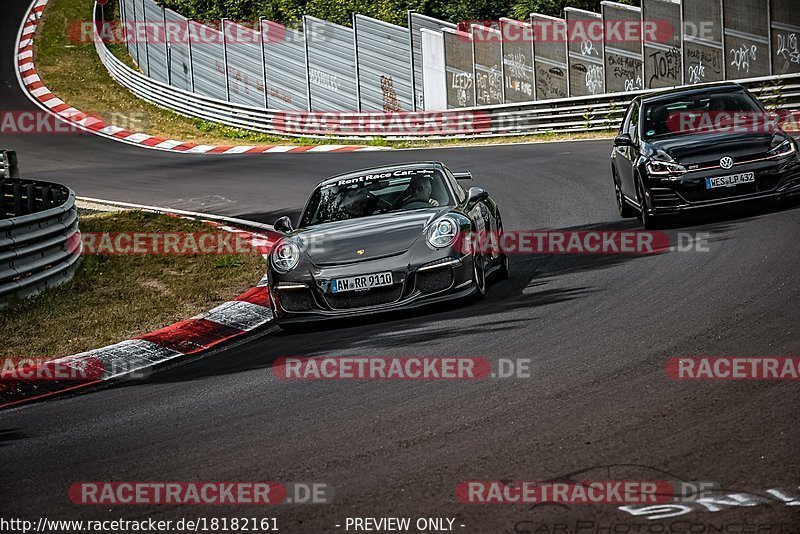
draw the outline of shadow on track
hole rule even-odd
[[[800,206],[800,196],[790,200],[761,199],[736,206],[722,206],[712,207],[696,212],[691,212],[676,218],[669,218],[667,230],[682,230],[709,225],[716,225],[724,223],[741,223],[758,218],[796,209]],[[633,222],[639,222],[635,218]]]
[[[588,284],[558,287],[564,276],[614,268],[632,262],[653,260],[653,255],[607,254],[603,255],[591,254],[575,255],[555,254],[551,255],[515,255],[510,258],[511,278],[498,282],[490,281],[487,296],[479,302],[449,302],[409,311],[397,311],[356,318],[328,321],[309,325],[297,333],[279,332],[209,356],[170,364],[157,371],[146,380],[121,382],[109,387],[129,387],[141,384],[183,382],[259,369],[269,369],[278,357],[290,355],[308,356],[350,354],[366,351],[377,341],[384,347],[398,347],[412,338],[418,343],[436,343],[460,338],[466,330],[479,329],[485,336],[495,336],[527,329],[547,315],[547,306],[581,299],[598,292]],[[692,228],[709,234],[708,243],[726,241],[731,231],[751,220],[768,216],[776,212],[774,202],[738,210],[736,215],[727,210],[692,217],[693,222],[703,225]],[[642,230],[635,218],[559,229],[564,231],[619,230]],[[674,243],[676,233],[689,231],[689,226],[683,225],[664,230]],[[279,212],[261,214],[273,219]],[[510,318],[511,310],[516,316],[522,312],[523,317]]]
[[[124,382],[115,387],[127,387],[150,383],[165,383],[191,381],[213,376],[270,368],[278,357],[290,355],[314,356],[325,354],[333,355],[376,350],[370,346],[376,342],[385,347],[399,347],[412,338],[417,343],[437,343],[460,338],[465,331],[479,329],[482,335],[491,337],[527,329],[548,315],[548,306],[582,299],[597,292],[588,283],[564,287],[562,276],[611,268],[628,262],[643,261],[647,256],[639,255],[607,254],[603,255],[515,255],[510,258],[511,278],[499,282],[491,281],[485,298],[477,302],[450,302],[408,311],[398,311],[355,318],[322,322],[303,327],[303,332],[289,334],[280,332],[210,356],[174,365],[155,373],[143,382]],[[637,221],[616,221],[612,223],[577,226],[564,230],[628,230],[637,228]]]
[[[13,428],[9,429],[4,429],[0,430],[0,447],[7,445],[11,442],[19,440],[25,439],[27,436],[17,428]]]

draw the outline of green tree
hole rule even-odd
[[[193,19],[201,21],[217,20],[224,17],[234,20],[252,20],[262,17],[291,26],[298,26],[301,22],[303,13],[340,24],[351,25],[352,13],[358,13],[392,23],[406,25],[407,11],[411,10],[455,23],[471,20],[493,20],[507,16],[523,20],[527,19],[532,12],[561,17],[565,6],[569,6],[599,12],[601,0],[159,0],[160,4]],[[639,5],[639,0],[621,0],[622,3]]]

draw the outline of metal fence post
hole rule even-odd
[[[535,39],[535,29],[534,20],[532,14],[530,14],[528,20],[531,26],[530,31],[531,62],[532,78],[532,101],[538,100],[537,89],[536,55],[535,47],[534,43]]]
[[[167,27],[166,12],[165,8],[162,8],[162,16],[164,25],[163,30],[165,46],[165,56],[167,75],[168,85],[172,85],[171,72],[171,45],[169,42]]]
[[[306,16],[304,15],[302,20],[303,36],[304,40],[305,56],[305,65],[307,85],[308,105],[308,111],[311,112],[313,108],[312,105],[311,86],[310,75],[309,56],[308,39],[309,38],[307,30]]]
[[[362,111],[361,92],[359,60],[358,47],[358,39],[357,18],[355,13],[351,13],[351,18],[353,30],[354,51],[356,82],[356,89],[357,109],[358,113]]]
[[[26,195],[26,213],[28,214],[32,213],[36,210],[35,205],[35,193],[34,189],[35,187],[33,183],[29,183],[25,185]]]
[[[641,89],[645,89],[647,85],[645,74],[645,64],[646,60],[645,49],[645,40],[643,28],[644,28],[645,18],[644,20],[645,11],[644,2],[641,2],[641,8],[639,12],[640,34],[640,51],[642,59],[641,70],[642,85]],[[605,37],[604,39],[604,47],[605,45]],[[606,90],[608,86],[606,82]],[[606,71],[606,77],[608,74]]]
[[[473,101],[474,105],[478,106],[477,93],[477,69],[476,64],[475,41],[475,37],[474,30],[470,22],[470,27],[468,33],[470,37],[472,58],[473,89]],[[488,78],[487,81],[488,84]]]
[[[412,10],[407,10],[407,23],[409,40],[408,45],[410,56],[409,58],[411,71],[411,81],[412,103],[412,111],[418,111],[416,88],[415,62],[414,59],[413,40],[412,17],[411,18]]]
[[[226,27],[225,23],[227,19],[222,17],[221,22],[221,26],[223,46],[223,55],[224,71],[226,90],[226,98],[229,103],[231,100],[230,92],[229,73],[228,63],[227,46],[227,42]]]
[[[137,19],[136,18],[136,4],[135,0],[132,0],[131,5],[132,3],[133,10],[132,19],[129,19],[133,22],[134,28],[134,32],[133,30],[134,38],[133,44],[136,51],[136,58],[135,62],[140,69],[141,67],[141,59],[139,51],[138,34],[136,30]]]
[[[22,203],[21,184],[19,181],[15,181],[12,185],[13,205],[13,212],[15,216],[19,216],[23,214],[22,207]]]
[[[767,3],[767,28],[768,50],[768,55],[770,59],[769,64],[769,71],[770,75],[774,75],[773,52],[772,29],[772,13],[771,6],[772,2],[769,0]]]
[[[192,21],[186,18],[187,22],[187,30],[188,41],[187,45],[189,65],[190,75],[191,92],[195,93],[195,87],[194,70],[192,48]]]
[[[145,24],[145,51],[147,70],[147,75],[150,76],[149,48],[149,41],[148,28],[149,22],[147,18],[147,11],[145,5],[145,0],[142,0],[142,9],[143,17]]]
[[[266,59],[264,47],[265,46],[264,35],[264,22],[265,18],[261,17],[259,21],[259,29],[261,49],[262,75],[263,81],[264,99],[264,103],[265,109],[269,108],[268,92],[267,85],[267,72]]]
[[[567,37],[564,44],[566,52],[565,58],[566,60],[566,75],[567,97],[571,97],[571,82],[570,61],[569,40]],[[564,24],[569,32],[569,27],[565,14],[564,19]]]
[[[501,59],[500,63],[501,85],[502,102],[506,103],[505,71],[505,49],[504,45],[505,39],[504,35],[502,22],[499,23],[500,35],[500,45]],[[535,100],[535,92],[532,99]]]
[[[124,0],[119,0],[120,19],[122,23],[122,32],[126,50],[130,56],[129,48],[128,31],[127,25],[128,23],[128,15]]]
[[[721,55],[722,61],[722,76],[723,80],[728,80],[728,76],[726,48],[726,39],[724,19],[724,0],[719,0],[720,18],[720,38],[722,45]]]
[[[680,56],[681,54],[680,77],[680,84],[685,85],[686,56],[685,45],[684,32],[685,28],[684,23],[684,17],[683,0],[679,4],[680,24],[680,28],[679,33],[681,45],[681,49]]]

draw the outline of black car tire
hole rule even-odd
[[[648,213],[647,210],[646,199],[642,183],[638,175],[636,175],[635,179],[637,194],[637,200],[640,204],[639,217],[643,225],[646,230],[655,230],[664,228],[666,222],[663,217],[656,216]]]
[[[509,261],[507,253],[504,252],[499,254],[499,267],[496,275],[498,280],[506,280],[509,276]],[[502,237],[503,229],[501,216],[499,210],[497,210],[497,217],[498,235]]]
[[[509,276],[509,260],[507,254],[501,254],[499,258],[499,267],[497,271],[497,280],[506,280]]]
[[[619,214],[622,218],[632,218],[637,216],[638,214],[636,210],[624,200],[619,182],[618,176],[615,169],[612,166],[612,172],[616,201]]]
[[[486,278],[484,261],[481,256],[473,255],[473,282],[476,288],[475,295],[475,299],[482,299],[486,293]]]

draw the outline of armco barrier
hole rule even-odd
[[[113,55],[95,31],[95,45],[100,58],[114,79],[142,99],[186,116],[199,118],[239,128],[273,134],[311,138],[366,139],[378,136],[395,139],[477,138],[503,136],[514,136],[556,132],[601,131],[616,128],[628,104],[633,97],[650,92],[645,90],[580,97],[565,98],[459,109],[436,112],[418,112],[402,115],[403,128],[370,133],[353,132],[353,123],[385,115],[378,113],[312,114],[317,118],[326,120],[325,132],[314,133],[302,128],[287,127],[287,112],[235,103],[186,91],[151,78],[129,67]],[[797,109],[800,105],[800,74],[752,78],[738,81],[775,109]],[[468,124],[460,131],[436,132],[425,127],[433,117],[456,124]]]
[[[71,279],[81,254],[80,238],[74,192],[65,186],[53,183],[10,178],[3,178],[0,184],[0,308],[9,298],[28,296]]]

